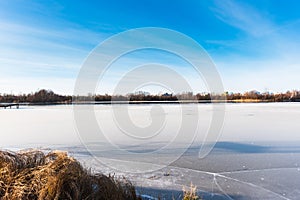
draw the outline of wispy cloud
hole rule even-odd
[[[109,35],[107,34],[97,33],[89,30],[72,28],[62,28],[53,29],[47,28],[37,27],[30,25],[22,25],[14,22],[6,21],[7,22],[0,21],[0,40],[1,44],[9,47],[20,46],[25,46],[30,48],[39,47],[43,47],[46,49],[57,49],[70,50],[75,51],[84,52],[88,51]]]
[[[223,1],[215,1],[215,6],[217,6],[213,9],[215,12],[217,17],[224,22],[230,25],[242,30],[248,34],[257,37],[263,36],[269,33],[276,29],[272,21],[268,20],[268,16],[265,16],[252,7],[239,1],[225,0]]]
[[[261,90],[268,89],[275,91],[283,91],[289,89],[294,89],[295,85],[300,84],[299,80],[294,74],[300,74],[300,64],[298,60],[299,48],[300,41],[297,36],[297,31],[296,27],[299,21],[298,19],[291,20],[279,23],[265,11],[260,10],[253,6],[244,2],[240,1],[224,0],[226,1],[215,1],[213,11],[216,17],[223,22],[231,27],[233,27],[242,33],[234,35],[231,40],[218,40],[206,41],[208,43],[220,46],[231,50],[224,55],[220,54],[214,57],[222,74],[225,86],[228,90],[239,91],[246,90],[242,88]]]
[[[85,57],[86,57],[91,49],[107,36],[106,35],[97,33],[83,29],[75,29],[71,28],[58,30],[33,26],[31,25],[22,25],[15,22],[5,21],[0,21],[0,42],[1,46],[0,53],[0,68],[3,74],[5,71],[7,76],[16,76],[16,71],[23,72],[23,74],[31,75],[35,77],[34,71],[40,72],[37,75],[47,77],[53,75],[56,70],[58,72],[64,70],[76,69],[78,70]],[[40,73],[44,71],[44,75]],[[7,70],[9,69],[15,69],[13,70]]]

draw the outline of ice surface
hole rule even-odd
[[[164,115],[166,119],[163,131],[158,136],[145,140],[135,140],[129,139],[116,127],[111,106],[107,105],[101,105],[95,106],[95,116],[102,130],[114,145],[126,150],[123,154],[115,150],[105,141],[96,141],[90,144],[95,146],[93,156],[81,143],[74,119],[72,106],[44,106],[24,107],[20,109],[0,109],[0,144],[2,148],[14,150],[37,147],[45,150],[56,149],[65,150],[82,162],[86,167],[90,167],[94,172],[113,173],[129,177],[135,184],[145,199],[155,198],[159,196],[166,199],[173,197],[178,198],[182,196],[181,190],[183,186],[189,186],[191,182],[197,186],[199,194],[207,199],[300,199],[300,125],[300,103],[263,103],[261,104],[227,104],[225,121],[222,133],[212,152],[206,158],[198,159],[198,152],[209,126],[212,114],[212,108],[210,104],[200,104],[196,106],[199,112],[199,121],[196,139],[186,152],[186,140],[175,144],[169,149],[160,154],[156,150],[165,146],[174,135],[180,126],[181,114],[180,105],[161,105],[164,111],[163,113],[152,113],[152,116]],[[152,123],[151,112],[151,105],[130,105],[129,115],[134,124],[143,128]],[[160,170],[136,173],[129,173],[122,170],[129,166],[140,168],[140,165],[156,165]],[[166,160],[181,151],[185,153],[169,165],[165,166]],[[193,119],[193,110],[195,106],[184,105],[189,118]],[[194,130],[187,130],[185,134],[194,134]],[[135,157],[125,152],[134,152]],[[155,161],[153,158],[153,153],[157,153]],[[148,156],[144,152],[151,152]]]

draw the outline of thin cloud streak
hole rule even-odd
[[[275,30],[274,24],[266,17],[262,15],[252,7],[248,5],[244,4],[240,2],[229,0],[223,1],[215,1],[216,6],[213,10],[218,18],[224,22],[242,30],[251,35],[255,37],[259,37],[264,36],[272,32],[272,30]]]
[[[0,68],[2,72],[2,75],[16,77],[20,79],[26,79],[26,77],[39,77],[37,76],[55,78],[55,76],[63,76],[77,78],[74,75],[79,69],[84,59],[88,54],[89,52],[100,40],[105,38],[105,34],[95,33],[89,30],[79,29],[78,30],[70,28],[61,30],[46,29],[29,25],[20,25],[20,24],[8,21],[4,22],[0,21],[0,43],[2,47],[0,51],[1,55],[0,60]],[[62,71],[66,71],[63,74]]]
[[[215,1],[215,7],[213,10],[216,16],[225,23],[240,30],[245,34],[243,37],[239,36],[231,40],[206,41],[209,43],[219,45],[220,47],[232,49],[227,53],[223,54],[212,52],[225,84],[225,88],[230,91],[240,92],[253,89],[263,91],[267,88],[272,91],[280,92],[284,92],[289,89],[296,89],[295,87],[300,84],[299,79],[294,75],[300,73],[300,64],[298,58],[300,41],[295,38],[295,29],[291,28],[298,23],[298,20],[282,24],[274,23],[266,13],[263,13],[251,6],[241,2],[228,0],[226,1]],[[248,52],[243,54],[240,52]]]

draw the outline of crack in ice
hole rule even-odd
[[[167,166],[156,164],[153,165],[160,166],[162,167],[160,168],[170,167],[180,170],[186,170],[198,173],[208,174],[207,175],[213,176],[213,182],[211,183],[215,183],[218,188],[227,198],[232,199],[222,188],[217,181],[217,178],[215,177],[218,177],[234,181],[256,188],[260,189],[271,194],[286,200],[290,200],[290,199],[279,194],[275,192],[258,185],[251,183],[247,182],[234,178],[224,175],[225,174],[229,174],[231,172],[227,172],[218,173],[206,171],[197,170],[188,168],[184,168],[175,166]],[[136,161],[130,161],[114,159],[107,159],[110,160],[114,160],[123,162],[128,163],[136,163],[136,164],[140,163],[145,164],[150,164],[146,162]],[[236,171],[237,172],[238,173],[254,171],[255,172],[259,172],[263,170],[246,170],[244,171]],[[294,168],[286,168],[289,169],[296,169]],[[174,184],[178,186],[178,184],[174,183],[172,184]],[[270,169],[271,170],[275,170],[276,168],[273,168],[275,169]],[[276,169],[284,169],[282,168],[278,168]],[[234,173],[235,171],[232,171],[231,173]],[[268,170],[268,169],[262,169],[264,170]]]
[[[231,171],[221,172],[218,174],[232,174],[241,173],[256,172],[268,171],[272,171],[287,169],[300,169],[297,167],[288,167],[284,168],[285,167],[281,168],[270,168],[260,169],[244,170],[239,170]]]

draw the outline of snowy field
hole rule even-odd
[[[180,198],[182,187],[189,186],[191,182],[196,185],[200,196],[206,199],[300,199],[300,107],[299,103],[262,103],[258,104],[227,104],[225,110],[225,117],[222,130],[214,147],[208,156],[200,159],[198,155],[206,135],[210,127],[213,114],[212,104],[186,104],[182,106],[174,104],[161,105],[153,110],[153,105],[128,105],[128,119],[120,121],[121,112],[125,105],[117,105],[113,108],[109,105],[98,105],[92,108],[98,129],[90,129],[89,125],[84,132],[78,128],[78,120],[74,119],[73,106],[45,106],[23,107],[19,109],[0,109],[0,131],[1,137],[0,144],[2,149],[16,150],[25,148],[56,149],[65,150],[82,162],[84,166],[89,167],[95,172],[114,173],[128,177],[137,186],[138,192],[144,195],[145,199],[154,199],[159,196],[163,199]],[[88,125],[92,122],[87,118],[83,118],[79,123]],[[133,124],[133,129],[125,130],[129,121]],[[100,131],[104,136],[101,140],[96,136]],[[196,119],[197,119],[197,128],[191,122]],[[178,133],[184,125],[184,134]],[[140,132],[135,132],[131,134],[130,130],[140,130]],[[152,134],[149,130],[155,130]],[[155,122],[156,126],[151,127]]]

